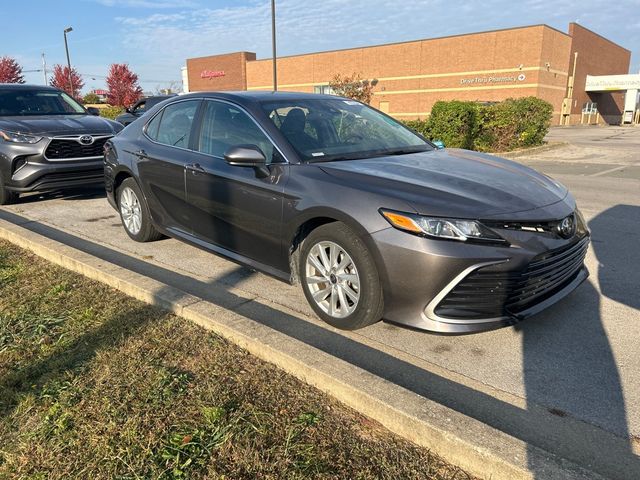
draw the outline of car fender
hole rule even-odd
[[[297,280],[298,272],[297,268],[298,264],[299,245],[304,241],[304,238],[299,238],[301,227],[312,219],[330,219],[344,223],[355,232],[366,245],[369,251],[373,257],[383,286],[383,293],[388,291],[389,279],[381,254],[372,237],[370,232],[359,222],[352,216],[343,211],[332,207],[324,206],[311,207],[301,212],[290,221],[288,225],[284,228],[287,245],[289,249],[290,263],[292,282]],[[389,224],[387,228],[392,228]]]

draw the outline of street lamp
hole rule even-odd
[[[275,0],[271,0],[272,25],[272,43],[273,65],[273,87],[274,91],[277,91],[277,80],[276,49],[276,32],[275,9]]]
[[[68,67],[68,71],[70,90],[70,95],[73,96],[74,91],[72,78],[71,67],[69,52],[67,38],[67,33],[71,32],[73,29],[72,27],[68,27],[64,29],[64,39],[67,61]]]

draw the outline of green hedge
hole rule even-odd
[[[474,102],[450,101],[435,102],[429,120],[416,120],[405,122],[409,127],[431,140],[442,140],[447,147],[462,148],[483,151],[504,151],[541,145],[551,123],[553,108],[548,102],[535,97],[528,97],[516,99],[508,99],[502,102],[487,105]]]
[[[124,112],[124,107],[111,106],[104,108],[100,109],[100,116],[114,120],[117,116]]]

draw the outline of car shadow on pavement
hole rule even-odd
[[[262,303],[249,301],[234,294],[230,288],[254,273],[242,266],[209,283],[148,262],[6,211],[0,211],[1,218],[119,266],[141,274],[225,308],[236,309],[241,305],[243,316],[332,355],[393,383],[478,420],[530,444],[582,465],[588,466],[612,478],[640,478],[640,459],[631,452],[629,438],[612,434],[593,425],[573,418],[564,411],[552,411],[532,401],[523,408],[414,365],[330,330]],[[588,284],[579,289],[569,301],[562,302],[553,312],[521,324],[525,345],[525,378],[527,382],[527,397],[536,398],[548,388],[567,388],[564,396],[569,402],[573,394],[590,393],[595,401],[610,401],[612,410],[609,420],[626,432],[626,418],[618,374],[598,313],[597,291]],[[572,348],[575,355],[574,371],[565,373],[559,368],[547,368],[547,362],[554,362],[554,348],[542,348],[548,343],[556,348]],[[563,321],[562,309],[571,309],[575,304],[585,311],[584,325],[554,325]],[[574,339],[580,331],[595,337],[596,351],[587,351]],[[529,466],[539,479],[544,478],[544,472],[534,463]],[[601,364],[602,375],[591,374],[586,370]],[[559,333],[551,339],[545,338],[549,331]],[[543,328],[543,323],[553,322],[553,328]],[[165,292],[159,291],[157,297],[160,302]]]
[[[58,199],[67,200],[89,200],[107,196],[103,187],[97,186],[95,187],[80,187],[72,189],[56,190],[46,192],[22,194],[18,200],[18,204],[26,204]]]
[[[569,417],[571,412],[579,412],[580,417],[590,423],[613,432],[616,436],[616,452],[609,451],[609,445],[603,444],[602,439],[586,437],[580,440],[581,444],[589,443],[597,447],[596,456],[588,465],[601,461],[602,457],[614,454],[634,460],[637,467],[638,458],[633,453],[623,390],[618,367],[602,318],[600,296],[592,281],[588,281],[568,298],[555,308],[522,324],[518,328],[522,335],[523,355],[523,377],[528,410],[545,404],[549,413],[559,418]],[[598,272],[591,272],[592,278],[596,276],[603,296],[636,309],[640,306],[638,287],[640,283],[640,251],[637,246],[640,235],[640,206],[618,205],[597,215],[588,223],[592,233],[592,248],[598,261]],[[619,469],[617,478],[640,478],[636,469]],[[545,479],[544,472],[537,471],[535,464],[529,466],[537,479]],[[553,396],[554,404],[550,406],[547,399]]]

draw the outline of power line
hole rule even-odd
[[[162,80],[142,79],[138,78],[139,83],[140,82],[149,83],[166,83],[179,82],[179,80]],[[109,77],[106,76],[100,75],[95,75],[83,73],[78,73],[84,77],[105,79]]]

